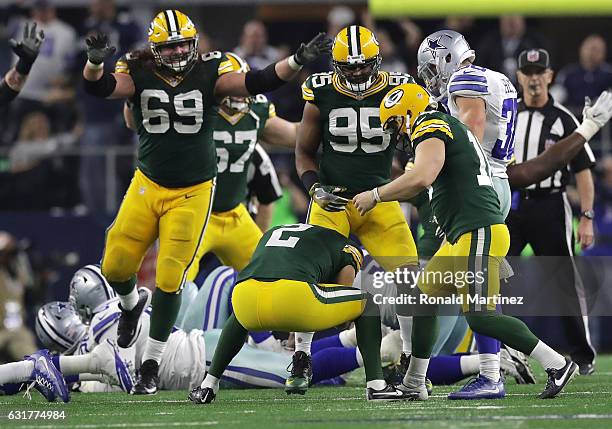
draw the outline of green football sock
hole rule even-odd
[[[484,312],[482,313],[466,313],[465,316],[470,327],[473,331],[499,340],[505,344],[528,355],[533,351],[539,340],[522,321],[516,318],[494,312]]]
[[[134,275],[126,281],[122,282],[113,281],[109,281],[110,286],[115,290],[117,294],[122,295],[128,295],[135,288],[136,284],[136,275]]]
[[[168,293],[156,288],[153,294],[151,305],[152,309],[150,320],[150,328],[149,337],[159,341],[166,342],[171,332],[177,317],[181,303],[181,297],[180,293]]]
[[[380,380],[384,379],[380,357],[381,337],[380,319],[378,306],[369,298],[366,304],[366,308],[361,316],[355,320],[357,344],[363,359],[366,376],[366,381],[376,380]]]
[[[208,373],[215,377],[220,378],[224,371],[243,346],[245,342],[248,332],[238,321],[233,313],[226,322],[220,335]]]

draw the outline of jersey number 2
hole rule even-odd
[[[298,242],[300,238],[295,236],[290,236],[286,239],[282,239],[282,234],[286,232],[301,232],[312,228],[312,225],[302,224],[298,224],[294,225],[291,225],[284,227],[278,229],[273,232],[268,240],[265,245],[267,247],[279,247],[294,248]]]

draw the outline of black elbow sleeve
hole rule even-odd
[[[9,86],[4,78],[0,83],[0,108],[7,105],[18,95],[18,91],[16,91],[9,87]]]
[[[104,73],[100,80],[94,81],[90,81],[84,78],[84,88],[87,93],[94,96],[104,98],[109,97],[114,91],[117,83],[116,79],[113,74],[108,73]]]
[[[280,78],[276,72],[275,67],[276,63],[272,63],[262,70],[251,70],[246,73],[245,80],[245,85],[250,94],[255,95],[265,93],[277,89],[287,82]]]

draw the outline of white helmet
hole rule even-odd
[[[95,265],[87,265],[78,270],[73,276],[70,283],[69,301],[75,308],[84,323],[88,324],[100,305],[117,296],[102,274],[99,266]]]
[[[459,69],[462,63],[468,59],[471,63],[475,58],[475,52],[470,47],[463,35],[455,31],[449,30],[440,30],[426,37],[421,44],[418,50],[417,57],[418,63],[417,74],[425,83],[430,93],[439,98],[441,98],[446,95],[447,85],[452,74]]]
[[[87,332],[87,327],[82,321],[72,305],[67,302],[54,301],[46,304],[40,308],[37,314],[35,326],[35,330],[38,337],[45,347],[52,351],[70,354],[75,350]]]

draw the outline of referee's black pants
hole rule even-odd
[[[519,205],[511,210],[506,222],[510,232],[511,243],[508,256],[518,256],[527,244],[530,244],[536,256],[567,256],[568,260],[555,265],[555,277],[567,280],[556,283],[562,289],[557,292],[563,294],[568,302],[563,314],[572,314],[553,318],[560,326],[568,343],[567,351],[573,360],[580,363],[592,363],[596,353],[591,344],[588,325],[586,294],[580,275],[576,270],[573,258],[574,238],[572,224],[572,211],[565,192],[539,191],[520,191],[520,198],[512,200]],[[546,340],[546,332],[539,332],[535,329],[536,334]]]

